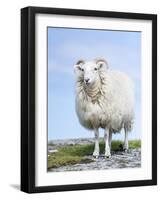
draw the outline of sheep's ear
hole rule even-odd
[[[96,63],[99,69],[104,68],[108,69],[109,68],[108,65],[107,61],[104,59],[96,59]]]
[[[81,70],[81,66],[86,62],[84,60],[81,60],[77,61],[78,62],[74,65],[74,69],[78,69]]]

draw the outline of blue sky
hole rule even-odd
[[[75,112],[75,93],[74,88],[75,78],[73,68],[74,64],[80,59],[90,60],[99,57],[107,59],[110,68],[124,72],[129,75],[135,84],[135,122],[133,131],[128,135],[132,139],[137,139],[141,137],[141,32],[133,32],[101,30],[74,29],[68,28],[54,28],[48,28],[48,140],[56,139],[92,137],[94,136],[93,132],[87,130],[79,124],[79,122]],[[115,134],[113,138],[116,139],[123,139],[123,133],[121,134]],[[100,136],[103,136],[103,130],[100,131]]]

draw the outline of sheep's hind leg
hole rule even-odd
[[[111,135],[110,137],[110,132],[108,128],[107,129],[106,127],[104,136],[105,144],[105,156],[106,158],[110,158],[111,156],[110,147],[109,143],[110,139]]]
[[[128,132],[126,128],[124,128],[125,134],[124,142],[123,149],[126,153],[128,150]]]
[[[99,133],[98,129],[95,129],[94,133],[95,135],[95,148],[93,154],[94,157],[97,158],[98,158],[99,154]]]
[[[109,134],[109,146],[111,150],[112,137],[112,131],[110,129]]]

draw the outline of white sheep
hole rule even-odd
[[[133,82],[129,79],[127,75],[121,72],[108,69],[108,63],[103,59],[95,59],[95,60],[87,62],[83,60],[79,60],[74,67],[74,69],[76,76],[76,112],[78,116],[81,125],[88,129],[94,130],[95,136],[95,148],[92,156],[99,157],[99,128],[103,128],[105,131],[104,135],[105,145],[105,157],[111,157],[110,147],[111,148],[112,133],[120,132],[123,127],[125,132],[124,146],[124,150],[127,151],[128,149],[128,132],[131,131],[134,119],[134,87]]]

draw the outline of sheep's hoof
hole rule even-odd
[[[129,153],[129,149],[124,149],[122,150],[126,153]]]
[[[128,153],[128,145],[125,145],[124,143],[123,150],[125,153]]]
[[[105,152],[105,159],[110,159],[111,158],[111,154],[106,154]]]
[[[99,156],[92,156],[96,159],[98,159]]]
[[[97,152],[93,152],[93,157],[97,159],[98,159],[99,155],[99,153]]]
[[[107,156],[105,156],[105,159],[110,159],[111,157],[111,155]]]
[[[126,153],[128,153],[128,148],[127,147],[123,147],[123,151]]]

